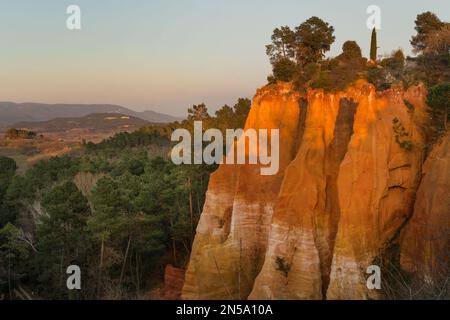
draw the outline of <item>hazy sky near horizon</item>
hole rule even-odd
[[[212,113],[225,103],[232,105],[239,97],[252,97],[257,88],[265,84],[270,68],[265,49],[274,28],[283,25],[295,26],[315,14],[335,27],[336,41],[330,54],[337,55],[345,40],[356,40],[362,48],[364,55],[368,55],[371,31],[366,28],[367,6],[374,4],[381,8],[382,27],[379,33],[380,53],[388,53],[400,47],[410,54],[409,40],[414,33],[414,21],[417,14],[426,11],[435,12],[442,20],[450,21],[450,0],[410,0],[406,1],[378,0],[307,1],[301,0],[165,0],[107,0],[58,0],[0,0],[0,101],[62,103],[107,103],[118,104],[138,110],[150,109],[174,115],[185,115],[187,108],[193,104],[206,102]],[[80,5],[82,30],[70,31],[66,28],[66,8],[72,4]]]

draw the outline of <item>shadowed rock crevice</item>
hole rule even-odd
[[[293,158],[295,157],[300,147],[302,142],[305,129],[305,125],[307,116],[308,108],[308,101],[305,97],[301,97],[298,102],[299,104],[300,111],[298,125],[296,143],[293,150]]]
[[[354,119],[358,104],[350,99],[342,98],[339,102],[339,110],[336,119],[334,133],[332,143],[327,151],[328,152],[325,165],[327,174],[326,177],[326,203],[325,212],[329,213],[328,220],[328,242],[329,246],[327,252],[331,253],[325,255],[321,254],[322,286],[322,295],[326,300],[326,293],[329,283],[332,258],[339,221],[340,214],[339,193],[337,185],[337,180],[340,166],[346,154],[353,131]]]

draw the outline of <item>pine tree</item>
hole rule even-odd
[[[375,27],[372,32],[371,41],[370,58],[371,60],[376,61],[377,57],[377,35]]]

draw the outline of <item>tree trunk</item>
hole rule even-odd
[[[139,264],[139,257],[137,251],[136,253],[136,257],[135,255],[136,261],[136,278],[137,290],[138,295],[140,291],[140,273],[139,269],[140,271]]]
[[[448,112],[448,108],[446,108],[444,114],[444,127],[446,133],[447,130],[447,126]]]
[[[191,182],[190,178],[188,179],[189,191],[189,198],[190,216],[190,237],[191,245],[193,242],[193,204]]]
[[[172,248],[173,262],[176,267],[177,265],[177,258],[176,245],[175,241],[172,236]]]
[[[131,242],[131,234],[128,239],[128,241],[127,246],[123,263],[120,278],[120,282],[118,283],[122,284],[123,276],[124,276],[124,272],[126,264],[128,254]]]
[[[10,300],[14,299],[12,297],[11,280],[11,258],[10,249],[8,249],[8,284],[9,294]]]
[[[198,214],[200,217],[201,213],[201,209],[199,196],[198,192],[196,193],[197,207]]]
[[[64,256],[65,254],[64,249],[61,254],[60,269],[60,283],[59,285],[61,289],[63,285],[63,270]]]
[[[102,236],[102,239],[100,253],[100,270],[102,270],[103,266],[104,250],[104,236]]]
[[[97,283],[97,294],[99,297],[100,293],[100,289],[102,280],[102,276],[103,272],[102,273],[103,268],[104,252],[104,236],[102,236],[101,246],[100,250],[100,254],[99,269]]]
[[[172,248],[172,257],[174,266],[177,266],[177,258],[176,247],[176,243],[174,238],[172,234],[171,236]],[[171,229],[171,234],[173,231],[173,224],[174,226],[173,220],[174,219],[170,218],[169,221]],[[178,202],[178,198],[177,201],[178,207],[180,207]]]

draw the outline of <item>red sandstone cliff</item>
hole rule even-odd
[[[183,269],[176,268],[171,265],[167,265],[165,269],[164,276],[164,289],[162,293],[161,300],[181,300],[181,294],[184,283],[185,274]]]
[[[428,219],[429,212],[414,214],[414,203],[421,178],[425,142],[421,129],[426,120],[425,89],[422,85],[405,90],[395,89],[377,93],[374,87],[361,80],[345,91],[332,94],[310,89],[304,96],[294,91],[289,84],[272,85],[257,91],[245,128],[280,128],[280,170],[277,176],[261,176],[258,165],[223,165],[212,175],[201,220],[199,224],[183,289],[183,299],[356,299],[381,298],[382,292],[369,290],[366,285],[366,269],[380,258],[391,244],[399,239],[400,232],[405,228],[404,245],[414,251],[430,244],[421,242],[413,244],[407,239],[415,236],[421,230],[408,225],[416,219]],[[431,213],[437,222],[448,219],[448,209],[436,208],[437,204],[429,204],[425,199],[415,207],[434,206]],[[434,154],[448,170],[448,143]],[[448,193],[448,174],[437,187],[442,194]],[[433,256],[443,251],[442,243],[433,246]],[[422,197],[430,199],[425,190]]]

